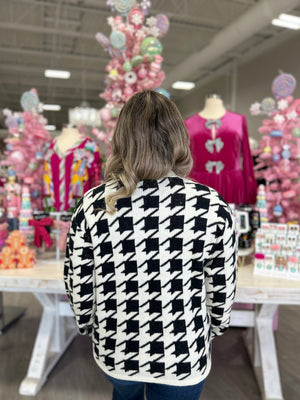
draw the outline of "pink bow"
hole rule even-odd
[[[45,217],[47,218],[43,218],[40,220],[31,219],[28,221],[29,225],[34,226],[35,231],[34,236],[34,243],[38,248],[41,247],[42,241],[44,241],[47,249],[49,249],[52,244],[52,240],[49,233],[48,232],[45,227],[46,226],[50,226],[53,224],[53,220],[49,217]]]

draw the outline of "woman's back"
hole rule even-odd
[[[90,190],[81,201],[73,217],[70,233],[65,269],[66,286],[81,333],[92,333],[95,360],[104,372],[115,378],[175,385],[193,385],[203,380],[209,372],[211,363],[211,337],[222,333],[229,325],[230,311],[235,291],[235,235],[232,215],[229,207],[213,189],[171,173],[158,180],[140,180],[131,196],[117,199],[115,214],[105,212],[105,198],[114,188],[108,183]]]

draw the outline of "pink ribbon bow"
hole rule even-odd
[[[28,221],[29,225],[34,226],[35,231],[34,236],[34,245],[38,247],[38,248],[42,246],[42,241],[44,241],[47,249],[49,249],[52,244],[52,240],[49,233],[48,232],[45,227],[45,226],[49,226],[53,225],[53,220],[49,217],[45,217],[47,218],[43,218],[40,220],[31,219]]]

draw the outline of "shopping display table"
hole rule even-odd
[[[64,297],[63,266],[62,261],[43,260],[38,262],[34,269],[7,270],[0,270],[0,291],[25,292],[32,292],[41,304],[43,308],[42,316],[26,378],[22,381],[19,391],[21,395],[36,395],[46,380],[48,375],[77,333],[70,308]],[[239,268],[236,301],[240,303],[255,303],[256,307],[252,323],[240,324],[240,326],[249,326],[246,338],[252,361],[264,400],[283,400],[273,331],[272,326],[273,317],[279,305],[300,304],[300,282],[254,275],[252,265],[247,265]],[[243,310],[236,310],[232,315],[232,320],[236,321],[235,312],[239,313],[240,320],[242,320]]]
[[[45,382],[49,374],[77,333],[75,322],[68,303],[64,298],[65,292],[63,278],[63,261],[39,260],[34,268],[30,269],[22,269],[0,270],[0,291],[23,292],[32,292],[43,307],[42,315],[26,377],[22,382],[19,389],[19,394],[31,396],[36,395]]]

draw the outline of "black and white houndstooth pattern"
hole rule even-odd
[[[211,364],[211,339],[216,335],[221,335],[229,324],[231,307],[234,299],[236,280],[236,252],[235,229],[230,208],[215,190],[172,174],[157,181],[150,180],[140,181],[132,197],[118,200],[116,214],[110,215],[103,210],[105,206],[104,198],[110,189],[108,185],[100,185],[86,193],[74,212],[68,238],[64,275],[67,293],[81,334],[92,334],[95,360],[104,372],[116,378],[181,386],[196,384],[208,375]]]

